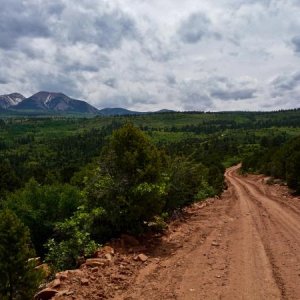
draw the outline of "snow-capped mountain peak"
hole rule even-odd
[[[6,109],[16,105],[23,101],[25,98],[24,96],[18,93],[11,93],[13,94],[1,95],[0,96],[0,108]]]

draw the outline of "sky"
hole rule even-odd
[[[18,92],[27,97],[39,91],[62,92],[73,98],[82,99],[99,108],[110,107],[121,107],[141,111],[153,111],[162,109],[214,111],[237,110],[274,110],[300,107],[300,0],[129,0],[0,0],[0,94]]]

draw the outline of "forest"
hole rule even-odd
[[[226,187],[224,172],[227,167],[242,162],[242,173],[262,173],[284,181],[293,193],[300,193],[300,110],[273,112],[244,112],[210,113],[199,112],[177,113],[159,113],[142,115],[83,118],[72,116],[3,116],[0,122],[0,299],[10,299],[8,295],[22,295],[23,299],[29,299],[41,280],[42,275],[32,271],[27,259],[38,256],[50,265],[53,272],[78,267],[79,257],[90,257],[100,245],[121,234],[140,235],[146,232],[163,230],[174,213],[188,204],[221,194]],[[31,286],[17,278],[30,278]]]

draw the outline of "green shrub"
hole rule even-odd
[[[85,212],[82,207],[72,217],[61,223],[58,223],[55,228],[56,234],[56,239],[52,238],[47,242],[46,247],[48,250],[46,261],[52,265],[54,270],[58,271],[78,267],[79,257],[88,257],[95,253],[96,250],[99,246],[90,237],[91,224],[92,220],[91,215]]]
[[[23,224],[21,222],[13,212],[6,209],[0,212],[0,299],[6,300],[10,299],[23,300],[31,300],[42,278],[42,274],[38,271],[34,269],[34,265],[27,260],[35,256],[34,250],[31,247],[30,237],[28,228]]]
[[[87,186],[86,192],[88,201],[87,205],[89,209],[100,207],[107,213],[94,221],[94,236],[111,236],[121,232],[140,233],[145,226],[145,223],[161,213],[164,206],[164,195],[166,191],[166,185],[163,170],[162,154],[139,129],[130,124],[127,124],[114,132],[108,145],[104,150],[102,154],[101,167],[95,180]]]
[[[166,200],[165,211],[171,211],[184,206],[197,200],[203,199],[214,194],[214,191],[212,187],[208,185],[207,181],[208,169],[201,164],[197,163],[190,159],[185,157],[177,157],[174,159],[170,160],[169,164],[168,173],[168,187],[167,191]]]
[[[5,206],[13,210],[22,221],[30,229],[31,238],[37,252],[40,256],[44,254],[44,245],[48,238],[52,236],[55,224],[56,223],[64,220],[72,215],[82,201],[82,193],[76,188],[69,185],[61,185],[57,184],[53,185],[40,185],[35,180],[31,180],[24,188],[8,196]]]

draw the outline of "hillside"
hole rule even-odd
[[[26,98],[22,95],[18,93],[11,93],[13,94],[4,95],[0,95],[0,109],[7,109],[11,107],[14,107],[25,99]]]
[[[84,113],[97,114],[98,110],[86,102],[85,101],[73,99],[61,93],[42,92],[38,92],[30,97],[23,100],[12,108],[15,110],[22,111],[30,110],[28,111],[41,111],[54,112],[75,113]]]
[[[104,298],[121,300],[126,299],[195,299],[299,299],[300,295],[298,268],[295,262],[299,260],[299,236],[296,232],[299,228],[300,199],[289,195],[285,186],[265,184],[267,178],[260,176],[240,176],[236,167],[227,170],[226,176],[229,187],[220,198],[213,198],[187,207],[170,223],[165,233],[144,237],[138,240],[124,235],[97,252],[97,258],[84,261],[79,270],[57,273],[56,280],[49,283],[56,300],[68,299],[72,297],[90,299]]]
[[[108,116],[113,116],[130,115],[145,114],[142,112],[132,111],[122,108],[105,108],[98,111],[101,115]]]

